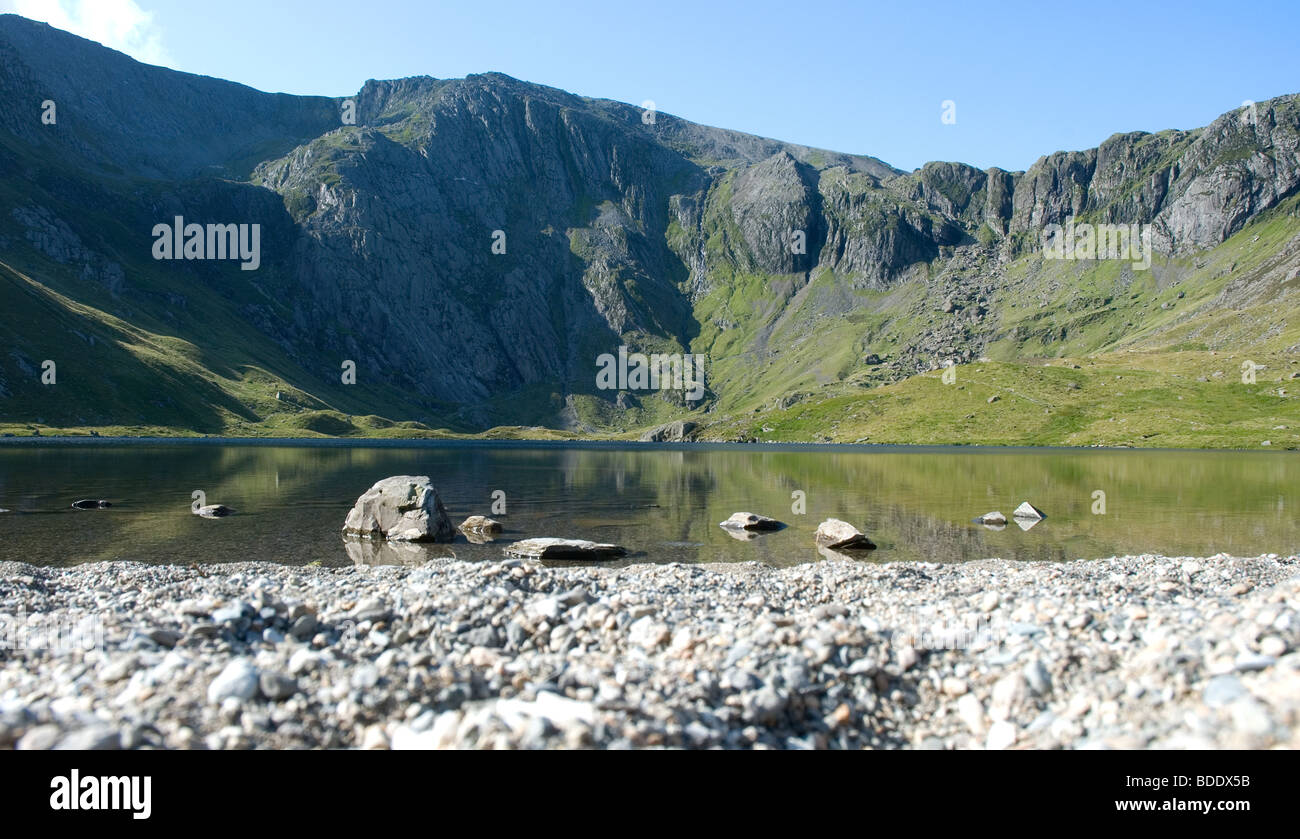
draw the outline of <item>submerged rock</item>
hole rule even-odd
[[[207,518],[216,518],[225,517],[235,514],[235,510],[224,505],[216,504],[214,505],[205,505],[198,508],[193,511],[195,515]]]
[[[815,536],[816,544],[834,551],[851,550],[866,550],[875,549],[876,545],[864,534],[855,527],[848,523],[837,519],[827,519],[818,526]]]
[[[72,503],[72,507],[80,509],[100,509],[112,507],[112,503],[106,500],[86,499],[80,499]]]
[[[506,553],[516,556],[532,558],[563,559],[604,559],[622,556],[627,553],[626,549],[617,545],[581,540],[550,537],[540,537],[515,542],[504,549]]]
[[[762,531],[777,530],[785,527],[784,523],[772,518],[748,512],[738,512],[731,515],[727,520],[720,522],[719,526],[731,530],[751,530]]]
[[[455,531],[438,494],[427,476],[393,476],[379,481],[361,495],[347,515],[343,528],[345,534],[375,539],[415,542],[449,542],[453,540]]]
[[[1016,519],[1041,520],[1046,518],[1046,514],[1026,501],[1021,503],[1015,510],[1013,515]]]

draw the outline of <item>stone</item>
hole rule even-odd
[[[235,510],[224,505],[215,504],[201,506],[193,510],[193,514],[206,518],[220,518],[229,516],[235,514]]]
[[[871,550],[877,546],[864,534],[856,528],[846,522],[831,518],[820,523],[815,534],[815,540],[817,544],[828,549],[840,551],[849,550]]]
[[[628,631],[628,642],[647,649],[654,649],[667,643],[670,639],[670,630],[665,624],[655,621],[651,616],[645,616],[632,623]]]
[[[1223,707],[1247,695],[1247,691],[1238,678],[1231,675],[1221,675],[1210,679],[1203,691],[1202,698],[1206,705],[1212,708]]]
[[[496,628],[489,625],[472,629],[460,636],[466,643],[475,646],[491,648],[501,647],[501,639]]]
[[[981,524],[1004,525],[1008,522],[1006,518],[1000,511],[991,511],[975,519],[974,522]]]
[[[973,693],[967,693],[959,697],[956,704],[956,711],[959,718],[976,737],[984,737],[986,729],[985,715],[983,705]]]
[[[91,725],[72,732],[63,737],[53,748],[59,750],[89,751],[94,750],[118,750],[122,748],[120,733],[117,729],[106,725]]]
[[[297,693],[297,685],[296,680],[286,675],[272,671],[262,671],[259,677],[259,687],[262,694],[267,698],[276,701],[285,699]]]
[[[723,528],[735,530],[752,530],[763,531],[778,530],[784,527],[784,523],[769,517],[748,512],[736,512],[718,525]]]
[[[109,508],[113,506],[110,501],[99,499],[81,499],[73,502],[71,506],[78,509],[102,509]]]
[[[315,633],[319,624],[315,614],[307,613],[301,615],[295,620],[290,628],[289,633],[292,637],[300,641],[305,641],[310,639]]]
[[[1013,512],[1013,516],[1017,519],[1021,519],[1033,521],[1041,520],[1046,518],[1046,514],[1026,501],[1021,503]]]
[[[501,523],[493,519],[479,515],[468,516],[458,527],[459,530],[480,535],[494,535],[503,532],[503,527]]]
[[[17,741],[16,748],[20,750],[42,751],[52,749],[62,736],[61,729],[57,725],[48,724],[36,726],[30,729]]]
[[[1026,684],[1031,692],[1037,696],[1045,696],[1051,689],[1051,677],[1046,667],[1040,659],[1034,659],[1025,666],[1023,673]]]
[[[1002,720],[993,723],[989,728],[985,747],[990,750],[1003,750],[1013,745],[1018,735],[1016,726],[1008,721]]]
[[[237,658],[230,661],[209,686],[207,694],[209,703],[219,705],[229,698],[242,702],[253,698],[259,689],[259,672],[251,661],[245,658]]]
[[[405,542],[449,542],[453,540],[455,532],[439,495],[427,476],[394,476],[378,481],[359,497],[345,519],[343,531],[346,535]]]
[[[626,549],[618,545],[594,542],[586,540],[549,537],[538,537],[513,543],[504,549],[507,554],[521,557],[547,559],[608,559],[626,555]]]

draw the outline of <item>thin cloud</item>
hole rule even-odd
[[[162,43],[162,32],[153,19],[153,14],[144,10],[133,0],[12,0],[6,4],[17,14],[31,19],[48,23],[52,26],[100,43],[105,46],[121,51],[142,62],[170,66],[172,59]]]

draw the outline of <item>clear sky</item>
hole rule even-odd
[[[833,150],[874,155],[897,167],[910,170],[929,160],[958,160],[980,166],[1025,169],[1044,153],[1092,147],[1115,132],[1196,127],[1247,101],[1300,91],[1300,0],[1019,2],[925,0],[800,2],[675,0],[585,2],[390,0],[221,0],[0,0],[0,8],[50,22],[153,63],[241,82],[263,90],[338,96],[355,93],[366,79],[425,75],[450,78],[489,70],[587,95],[639,104],[651,99],[659,110],[691,120]],[[955,103],[954,124],[941,121],[946,100]]]

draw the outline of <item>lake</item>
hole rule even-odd
[[[184,564],[260,560],[289,564],[415,561],[450,552],[465,560],[500,559],[503,545],[528,536],[563,536],[618,543],[631,551],[623,562],[761,562],[783,565],[820,560],[811,534],[827,516],[846,520],[869,534],[879,547],[863,561],[959,561],[995,557],[1019,560],[1062,560],[1154,552],[1175,555],[1294,553],[1300,549],[1296,509],[1300,456],[1285,452],[1258,452],[707,445],[660,447],[630,445],[473,442],[276,445],[205,441],[201,443],[0,445],[0,519],[0,557],[58,566],[105,559]],[[455,524],[470,514],[492,515],[507,531],[496,543],[472,544],[460,536],[453,545],[385,552],[344,542],[340,528],[350,506],[375,480],[396,474],[430,475]],[[790,527],[749,540],[736,539],[717,524],[737,510],[768,514]],[[998,531],[970,522],[974,517],[996,509],[1009,516],[1022,501],[1030,501],[1049,517],[1026,531],[1013,522]],[[194,491],[239,511],[230,518],[209,521],[190,514]],[[111,509],[82,511],[69,506],[80,497],[110,499]],[[505,511],[493,513],[494,494],[504,499]]]

